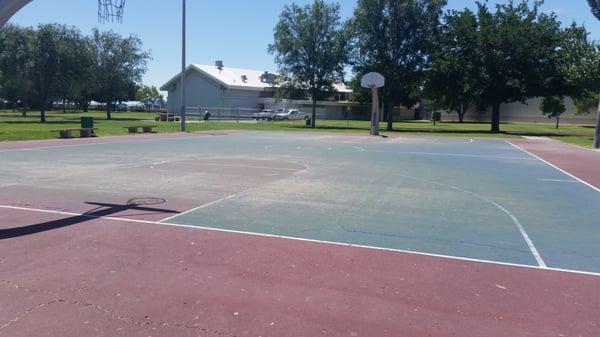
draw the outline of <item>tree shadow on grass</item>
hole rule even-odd
[[[174,210],[145,207],[135,204],[128,203],[124,205],[92,202],[84,202],[98,207],[80,215],[75,215],[67,218],[13,228],[4,229],[0,229],[0,240],[8,239],[26,236],[70,226],[79,224],[96,219],[107,217],[126,210],[137,210],[146,212],[150,212],[154,214],[176,214],[180,212]]]

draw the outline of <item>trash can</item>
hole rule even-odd
[[[81,117],[81,129],[93,129],[94,127],[94,121],[93,117]],[[95,134],[94,130],[89,130],[89,133],[87,133],[91,136],[95,136]]]
[[[306,117],[305,120],[305,125],[308,127],[312,126],[312,121],[310,117]]]
[[[94,121],[93,117],[81,117],[81,128],[93,128],[94,126]]]

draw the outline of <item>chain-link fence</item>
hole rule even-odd
[[[212,107],[186,107],[186,119],[190,122],[196,121],[200,122],[204,120],[222,122],[241,122],[255,120],[261,111],[257,109],[245,108],[234,108]]]

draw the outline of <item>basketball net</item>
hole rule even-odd
[[[121,23],[123,15],[125,3],[125,0],[98,0],[98,20],[100,23],[115,22]]]

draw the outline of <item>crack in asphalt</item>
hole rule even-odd
[[[132,325],[142,327],[160,327],[184,329],[192,329],[197,330],[203,333],[208,333],[214,336],[237,337],[237,335],[230,333],[206,328],[196,325],[192,325],[184,323],[155,322],[151,320],[140,321],[127,317],[116,314],[111,310],[98,304],[84,301],[77,301],[62,299],[58,295],[47,291],[31,289],[6,280],[0,280],[0,284],[7,288],[17,289],[27,293],[36,293],[40,294],[45,293],[53,296],[55,298],[50,301],[38,304],[20,313],[13,318],[3,323],[0,323],[0,330],[10,326],[26,316],[32,313],[48,307],[54,304],[74,305],[87,308],[98,311],[109,316],[113,319]]]

